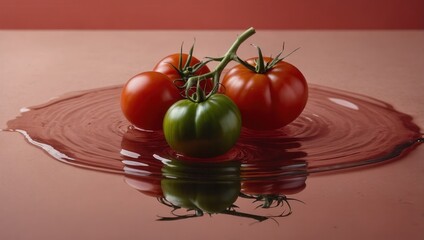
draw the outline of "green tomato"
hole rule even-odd
[[[237,107],[230,98],[222,94],[214,94],[205,101],[197,103],[186,99],[178,101],[169,108],[164,118],[163,128],[165,139],[172,149],[186,156],[193,157],[214,157],[225,153],[233,147],[239,137],[241,128],[241,114]]]
[[[240,162],[236,161],[231,162],[209,163],[198,164],[191,162],[185,162],[174,160],[169,163],[165,164],[162,170],[163,178],[161,181],[161,189],[166,200],[176,206],[187,209],[210,213],[219,213],[229,208],[237,199],[239,195],[241,187],[240,176]]]

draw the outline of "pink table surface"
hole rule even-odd
[[[125,184],[122,176],[112,175],[76,168],[56,161],[39,149],[28,144],[19,133],[1,132],[0,137],[0,239],[228,239],[424,239],[424,147],[420,146],[403,159],[376,167],[347,172],[308,177],[306,189],[295,196],[307,204],[294,204],[294,214],[281,220],[279,225],[269,222],[251,225],[252,221],[217,215],[210,217],[166,223],[155,221],[156,216],[164,213],[163,209],[157,207],[156,199],[145,196]],[[165,55],[177,52],[183,40],[188,47],[196,37],[196,56],[221,56],[241,31],[13,31],[0,31],[0,123],[2,128],[6,127],[6,122],[18,115],[20,108],[38,104],[67,92],[120,84],[139,72],[148,70]],[[302,47],[287,60],[300,68],[309,82],[368,95],[394,105],[396,109],[411,115],[420,127],[424,128],[424,31],[258,31],[239,51],[241,57],[254,56],[255,50],[249,43],[260,45],[266,55],[275,54],[285,41],[287,51]]]

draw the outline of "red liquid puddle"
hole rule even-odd
[[[122,115],[119,104],[121,86],[110,87],[68,94],[47,103],[22,110],[22,115],[8,122],[8,130],[19,132],[32,144],[43,149],[51,156],[63,162],[79,167],[125,175],[125,183],[145,194],[158,198],[159,202],[171,208],[171,216],[157,219],[167,221],[202,216],[203,212],[218,213],[264,221],[270,218],[288,216],[291,212],[289,201],[296,201],[286,196],[303,190],[308,175],[312,173],[327,172],[374,164],[397,158],[424,141],[419,127],[413,123],[411,117],[395,110],[388,104],[365,96],[318,86],[312,84],[308,103],[302,115],[292,123],[280,130],[268,132],[255,132],[244,129],[236,146],[226,154],[212,159],[191,159],[177,154],[168,147],[161,132],[145,132],[134,129]],[[236,198],[238,204],[249,206],[242,201],[247,200],[259,205],[254,214],[234,209]],[[283,211],[275,208],[284,205],[287,209]],[[273,213],[261,211],[274,208]],[[195,212],[188,214],[184,208]]]
[[[255,132],[244,130],[237,145],[228,153],[212,160],[216,161],[239,161],[242,165],[241,174],[242,178],[259,178],[293,174],[299,171],[306,174],[361,166],[393,159],[423,140],[418,126],[413,123],[411,117],[395,110],[391,105],[369,97],[319,86],[311,85],[308,105],[300,117],[292,123],[280,130],[269,132]],[[21,116],[8,122],[8,130],[22,133],[30,143],[42,148],[55,158],[64,162],[81,167],[116,173],[160,174],[160,167],[170,159],[187,159],[175,153],[169,148],[160,132],[144,132],[133,129],[121,113],[119,102],[121,86],[110,87],[68,94],[47,103],[26,109]]]

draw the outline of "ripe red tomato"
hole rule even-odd
[[[153,69],[153,71],[160,72],[166,75],[173,81],[178,79],[182,79],[187,80],[190,76],[201,75],[210,72],[210,69],[205,65],[196,71],[194,73],[192,67],[200,62],[198,59],[192,56],[190,63],[185,69],[184,67],[187,61],[189,55],[184,53],[181,54],[182,60],[181,65],[179,61],[180,59],[180,53],[176,53],[168,56],[164,58],[157,63]],[[176,67],[177,69],[173,68]]]
[[[163,119],[166,112],[170,106],[182,98],[178,90],[167,76],[161,73],[151,71],[149,72],[144,72],[137,75],[130,79],[123,87],[121,95],[121,109],[127,119],[136,127],[145,130],[157,130],[162,129]]]
[[[196,58],[192,56],[188,65],[186,64],[190,55],[183,53],[176,53],[168,56],[159,61],[153,69],[153,71],[161,72],[169,77],[174,83],[177,87],[182,87],[189,78],[193,76],[202,75],[210,72],[210,69],[205,65],[198,67],[198,65],[201,62]],[[200,87],[208,94],[213,88],[213,83],[212,79],[207,79],[200,82]],[[184,95],[185,88],[181,88],[181,93]],[[195,91],[194,87],[191,93]],[[181,64],[180,61],[180,55],[181,57]]]
[[[244,127],[256,130],[270,130],[280,128],[288,124],[297,118],[303,110],[306,104],[308,96],[308,87],[304,76],[296,67],[284,61],[280,61],[270,69],[263,73],[258,73],[251,70],[240,64],[235,66],[229,70],[223,78],[222,83],[224,87],[225,94],[231,98],[239,108],[242,115],[242,123]],[[246,60],[251,66],[256,67],[256,58]],[[272,62],[271,58],[264,57],[264,63]]]

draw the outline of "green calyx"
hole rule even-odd
[[[253,45],[252,43],[252,46],[256,47],[258,51],[258,56],[256,60],[255,58],[255,65],[252,65],[240,59],[236,61],[252,71],[260,74],[264,74],[265,73],[271,69],[277,64],[293,53],[299,49],[299,47],[288,54],[282,57],[281,56],[284,51],[284,42],[283,45],[281,52],[280,52],[269,62],[265,62],[262,52],[259,46]]]
[[[194,42],[189,51],[186,62],[185,62],[183,66],[183,44],[181,44],[178,66],[171,65],[179,74],[182,78],[175,81],[181,81],[185,82],[191,77],[195,75],[200,69],[206,65],[209,61],[202,61],[192,66],[190,64],[192,60],[194,50],[195,42]]]

